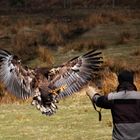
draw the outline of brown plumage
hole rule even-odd
[[[57,101],[78,91],[97,75],[101,67],[102,61],[101,52],[99,52],[95,50],[93,50],[81,56],[78,56],[70,60],[55,68],[50,69],[46,68],[41,68],[31,69],[26,66],[25,67],[21,64],[20,60],[17,56],[13,55],[7,51],[3,50],[0,50],[0,79],[5,85],[8,91],[9,91],[17,97],[20,98],[24,99],[28,99],[29,97],[33,97],[33,99],[32,104],[36,106],[42,113],[47,115],[51,115],[56,111],[57,107],[56,105]]]

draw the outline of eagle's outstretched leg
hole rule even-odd
[[[42,91],[41,94],[39,90],[38,89],[38,94],[35,94],[37,95],[33,97],[32,105],[37,106],[35,107],[43,113],[41,114],[49,115],[49,116],[54,114],[58,108],[56,104],[57,102],[58,104],[57,95],[59,95],[59,93],[64,91],[67,87],[67,85],[64,85],[60,87],[53,90],[49,90],[49,93],[47,94],[45,93],[44,95]]]
[[[48,94],[48,95],[44,97],[41,95],[40,95],[33,97],[32,103],[30,103],[34,106],[37,106],[35,107],[43,113],[41,114],[49,115],[49,116],[54,114],[58,108],[56,104],[56,100],[53,96],[53,94]]]

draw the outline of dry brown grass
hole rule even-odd
[[[107,59],[109,60],[105,60],[104,65],[104,67],[106,67],[113,72],[117,73],[121,71],[121,70],[125,70],[125,69],[129,70],[130,68],[130,67],[127,63],[127,62],[123,60],[111,59]]]
[[[110,71],[106,69],[106,70],[103,71],[102,76],[102,91],[104,94],[108,94],[110,92],[115,91],[116,88],[118,83],[117,80],[117,75],[113,72]]]
[[[9,17],[7,16],[0,16],[0,25],[6,26],[7,27],[11,25],[11,21]]]
[[[4,95],[5,92],[4,87],[2,83],[0,83],[0,99],[2,99],[5,94]]]
[[[98,25],[102,24],[106,24],[110,22],[113,22],[118,25],[126,23],[126,22],[130,19],[135,17],[133,16],[137,14],[132,14],[132,12],[128,10],[127,12],[127,10],[123,11],[118,9],[119,10],[101,10],[97,12],[96,11],[91,14],[87,16],[86,20],[81,20],[80,23],[81,21],[81,26],[84,28],[89,28],[93,27],[92,28]]]
[[[20,104],[21,101],[11,94],[6,92],[5,92],[4,96],[0,99],[0,103],[3,104],[4,103],[5,104],[19,102]]]
[[[82,50],[87,51],[93,49],[106,49],[107,47],[107,43],[106,42],[102,40],[88,39],[86,40],[80,40],[76,42],[70,43],[65,46],[62,48],[61,47],[61,52],[68,52],[70,50],[81,52]]]
[[[25,16],[25,17],[18,18],[12,25],[11,27],[10,25],[9,31],[12,37],[11,38],[11,43],[12,49],[14,53],[19,55],[23,60],[26,60],[31,59],[36,56],[36,48],[38,45],[42,40],[41,31],[36,29],[35,26],[33,29],[33,22],[32,18],[28,17]]]
[[[78,37],[82,34],[88,30],[82,25],[81,21],[77,21],[76,23],[74,22],[66,24],[67,23],[61,22],[51,22],[47,24],[44,28],[42,32],[45,34],[46,38],[46,43],[50,45],[63,45],[68,41],[69,41]]]
[[[103,75],[102,76],[102,83],[103,81],[102,86],[102,91],[104,94],[108,94],[110,92],[115,91],[118,85],[118,82],[116,73],[114,73],[110,71],[111,72],[107,71],[104,71]],[[135,81],[134,79],[135,83],[135,84],[138,90],[140,90],[140,73],[135,73]]]
[[[129,42],[129,41],[133,39],[133,38],[132,34],[128,31],[124,31],[120,33],[119,39],[117,43],[118,44],[125,44]]]
[[[39,59],[44,62],[47,62],[46,65],[48,64],[48,66],[52,65],[54,62],[54,58],[52,54],[51,50],[48,49],[47,46],[39,46],[38,49],[37,53],[38,52]]]
[[[128,15],[123,14],[125,13],[113,11],[109,13],[108,16],[110,21],[115,23],[118,24],[123,24],[127,22],[128,18],[127,19]]]
[[[106,17],[102,15],[104,14],[100,13],[94,13],[90,15],[89,14],[89,18],[88,16],[86,23],[84,24],[87,25],[89,27],[95,27],[95,26],[100,24],[107,23],[108,22]]]
[[[48,44],[53,45],[59,45],[64,43],[64,34],[68,32],[68,26],[64,24],[59,23],[55,23],[51,22],[52,23],[47,24],[45,28],[44,29],[44,33],[46,34],[47,38],[47,40]]]
[[[139,73],[140,71],[140,67],[138,63],[137,62],[133,63],[129,63],[125,60],[119,59],[106,59],[108,60],[104,60],[104,67],[107,68],[113,72],[117,73],[123,70],[129,70],[134,72],[135,73]]]
[[[103,85],[103,92],[107,93],[111,91],[115,90],[118,84],[117,80],[117,76],[116,73],[117,75],[120,71],[125,70],[129,70],[134,72],[135,76],[135,83],[139,91],[140,89],[140,68],[137,64],[133,64],[133,66],[129,65],[126,61],[115,60],[111,59],[113,60],[105,60],[103,68],[104,66],[105,70],[104,70],[102,75],[103,79],[102,77]]]
[[[18,19],[17,20],[15,25],[17,28],[26,27],[28,26],[31,27],[33,26],[33,20],[29,17],[31,16],[26,16],[24,17],[24,16]]]
[[[85,42],[85,48],[87,46],[87,49],[91,50],[92,49],[106,49],[107,47],[107,43],[105,41],[101,40],[94,40],[91,42],[87,42],[87,44]]]
[[[23,102],[21,101],[11,94],[6,91],[4,86],[1,82],[0,84],[0,101],[1,105],[3,103],[13,103],[18,101],[19,102]]]
[[[103,11],[98,12],[96,14],[96,12],[89,15],[86,19],[86,20],[83,21],[83,26],[87,28],[92,28],[98,25],[108,23],[109,21],[108,15]]]
[[[134,51],[130,53],[130,55],[135,56],[140,56],[140,49],[138,49],[134,50]]]
[[[24,27],[20,29],[15,36],[12,41],[12,46],[13,44],[12,50],[13,48],[14,53],[18,54],[23,58],[21,59],[26,60],[35,56],[36,54],[36,48],[38,44],[40,38],[39,37],[40,34],[37,32],[27,27]]]
[[[140,91],[140,72],[138,73],[136,73],[135,78],[135,83],[138,90]]]

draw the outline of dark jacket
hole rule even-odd
[[[140,140],[140,92],[133,90],[127,91],[123,90],[121,91],[109,93],[107,96],[102,96],[98,94],[95,94],[93,98],[93,100],[97,106],[103,108],[107,109],[111,109],[112,116],[113,120],[113,140]]]

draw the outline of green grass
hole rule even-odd
[[[28,104],[13,104],[1,105],[0,108],[0,140],[26,140],[34,140],[32,139],[39,140],[111,140],[112,127],[111,124],[111,118],[110,111],[104,110],[102,112],[103,117],[101,122],[98,121],[98,116],[97,112],[95,112],[90,102],[86,96],[82,96],[78,97],[74,96],[72,97],[66,99],[68,100],[64,100],[59,103],[59,109],[55,115],[50,117],[42,115],[41,113],[32,106]]]

